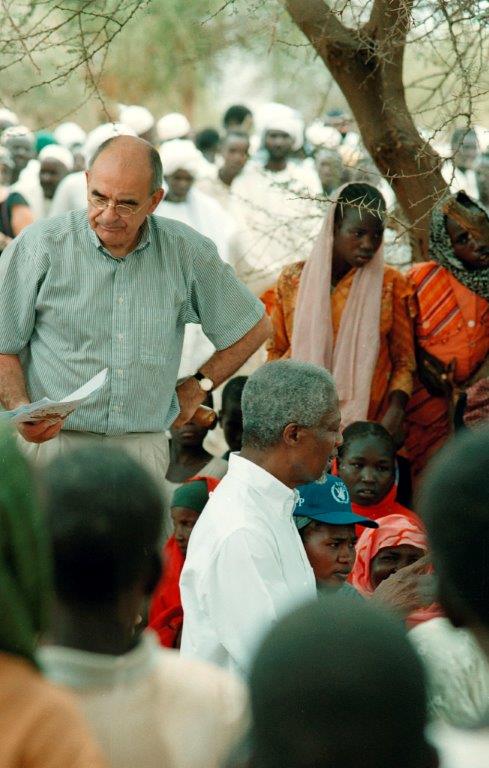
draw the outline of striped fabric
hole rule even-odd
[[[218,350],[227,348],[248,332],[263,317],[263,306],[236,278],[231,268],[222,262],[213,243],[185,225],[157,216],[149,216],[137,248],[124,259],[113,259],[88,225],[86,210],[72,212],[30,226],[4,251],[0,259],[0,353],[20,355],[31,401],[47,396],[56,399],[69,393],[106,366],[110,369],[108,383],[96,396],[67,419],[64,428],[114,436],[134,432],[160,432],[171,424],[178,412],[175,388],[186,322],[201,323],[203,330]]]

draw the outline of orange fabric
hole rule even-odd
[[[389,393],[395,390],[404,391],[409,396],[412,390],[412,381],[415,362],[412,321],[412,291],[405,277],[395,269],[385,266],[381,303],[380,330],[380,350],[372,382],[368,420],[380,420],[387,409]],[[290,357],[290,346],[292,335],[294,314],[301,275],[305,262],[298,262],[285,268],[280,275],[276,288],[276,304],[272,315],[273,335],[268,345],[268,359],[273,360]],[[333,290],[331,303],[333,332],[336,340],[342,314],[356,270],[352,268]]]
[[[276,301],[276,296],[275,287],[270,289],[269,289],[263,293],[260,297],[260,299],[265,306],[266,314],[271,317],[273,313]]]
[[[468,289],[455,279],[448,270],[431,261],[413,266],[408,275],[415,293],[416,309],[415,334],[418,345],[446,365],[456,358],[455,383],[462,384],[471,377],[489,353],[489,303]],[[430,457],[439,450],[451,433],[448,416],[449,403],[447,398],[431,396],[416,376],[414,390],[407,409],[407,435],[405,450],[410,460],[414,477],[423,470]]]
[[[413,518],[398,514],[392,514],[378,519],[379,528],[375,529],[365,528],[358,540],[356,547],[356,560],[349,579],[354,588],[367,599],[373,595],[374,591],[371,582],[371,563],[380,550],[387,547],[395,547],[403,545],[411,545],[426,552],[428,547],[426,535],[420,522],[416,522]],[[410,614],[406,622],[409,628],[438,616],[443,615],[438,605],[434,604],[425,609],[420,609]]]
[[[4,768],[72,768],[107,768],[108,764],[95,744],[88,727],[72,695],[67,691],[46,681],[28,661],[0,652],[0,715],[2,727],[0,747],[0,765]]]

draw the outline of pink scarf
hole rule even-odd
[[[360,536],[356,545],[356,558],[354,566],[349,578],[350,584],[367,599],[373,595],[374,591],[371,581],[371,562],[381,549],[387,547],[394,547],[406,544],[413,546],[426,552],[428,547],[427,538],[421,523],[410,517],[400,514],[392,514],[376,519],[379,525],[377,529],[365,528]],[[433,604],[428,607],[419,609],[411,613],[406,619],[406,623],[409,629],[423,622],[443,615],[440,608],[437,604]],[[427,572],[432,572],[432,568],[428,565]]]
[[[334,235],[334,218],[337,202],[330,206],[311,254],[302,272],[295,311],[291,355],[293,359],[316,364],[329,370],[334,377],[339,395],[343,427],[357,420],[366,420],[368,412],[372,379],[378,357],[380,342],[379,326],[384,269],[382,244],[368,264],[356,271],[341,319],[336,342],[333,348],[333,332],[330,293]],[[337,189],[335,195],[336,200],[348,184]]]

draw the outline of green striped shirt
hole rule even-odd
[[[263,305],[239,282],[230,266],[223,263],[213,242],[181,223],[153,215],[148,217],[137,248],[121,260],[111,257],[89,226],[86,211],[74,211],[54,218],[41,221],[25,229],[0,256],[0,353],[20,355],[31,402],[46,396],[56,399],[67,395],[105,367],[109,367],[109,378],[104,388],[65,420],[65,429],[117,435],[133,432],[158,432],[168,427],[179,413],[175,389],[186,323],[198,323],[218,350],[225,349],[243,337],[263,316]]]

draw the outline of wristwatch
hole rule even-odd
[[[201,389],[206,393],[211,392],[214,388],[214,382],[209,378],[202,373],[203,372],[198,371],[194,377],[198,382]]]

